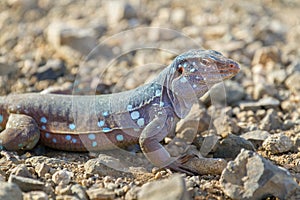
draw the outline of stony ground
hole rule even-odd
[[[79,153],[61,152],[38,145],[33,151],[17,152],[0,151],[0,199],[180,199],[300,199],[300,47],[300,4],[297,0],[275,1],[167,1],[132,0],[128,2],[118,1],[82,1],[18,0],[0,1],[0,94],[48,91],[72,94],[104,94],[130,89],[150,80],[179,53],[192,48],[201,48],[214,49],[239,62],[243,68],[239,75],[212,91],[211,96],[204,97],[199,105],[195,106],[187,119],[179,123],[176,129],[177,137],[163,140],[172,155],[179,155],[184,152],[188,141],[192,141],[191,149],[208,158],[217,158],[221,160],[197,160],[192,164],[202,174],[198,176],[189,176],[155,168],[142,155],[137,148],[130,151],[121,150],[97,153]],[[225,106],[224,100],[217,97],[227,95]],[[145,27],[160,27],[164,29],[149,29]],[[126,33],[114,35],[126,30],[133,30]],[[99,43],[98,49],[88,54]],[[227,161],[232,161],[225,167]]]

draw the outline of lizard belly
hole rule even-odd
[[[45,145],[52,148],[61,150],[72,151],[97,151],[106,150],[125,147],[134,144],[138,143],[139,132],[132,130],[114,130],[108,133],[98,132],[83,133],[79,134],[65,133],[54,133],[41,131],[40,141]]]

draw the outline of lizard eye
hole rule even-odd
[[[180,60],[177,65],[177,67],[176,71],[180,74],[182,74],[184,71],[184,66],[186,62],[186,60]]]
[[[180,74],[182,74],[184,70],[183,66],[181,65],[179,65],[177,69],[177,72]]]

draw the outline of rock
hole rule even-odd
[[[9,74],[13,73],[17,73],[18,68],[17,67],[17,66],[12,64],[6,63],[2,63],[0,60],[0,76],[8,75]]]
[[[184,23],[186,19],[186,11],[182,8],[176,8],[171,12],[170,21],[171,21],[175,24],[179,25]]]
[[[56,186],[55,187],[55,193],[59,195],[70,195],[72,194],[71,189],[71,185],[60,184]]]
[[[19,177],[21,176],[10,175],[8,182],[14,183],[18,185],[20,189],[24,192],[27,192],[35,190],[43,190],[44,186],[44,183],[40,181],[31,178]]]
[[[300,60],[298,59],[294,59],[296,60],[291,60],[292,63],[287,67],[287,70],[288,74],[293,74],[295,72],[300,72]]]
[[[97,34],[94,29],[90,28],[81,28],[76,22],[72,24],[70,22],[69,24],[62,22],[53,22],[48,26],[46,35],[48,42],[56,49],[61,56],[66,58],[78,60],[82,55],[88,55],[93,48],[98,44],[97,39]]]
[[[120,22],[123,18],[128,19],[129,19],[133,18],[137,16],[137,12],[136,10],[131,4],[123,2],[124,1],[109,1],[105,3],[105,8],[107,9],[104,9],[106,12],[108,23],[108,24],[113,25]]]
[[[24,199],[22,200],[48,200],[48,196],[45,192],[41,191],[31,191],[33,192],[29,192],[24,194]]]
[[[293,147],[295,148],[291,149],[296,152],[298,152],[296,151],[300,152],[300,134],[297,134],[292,140],[294,144]],[[300,168],[300,161],[299,163],[299,170]],[[300,173],[300,170],[299,171]]]
[[[278,92],[274,85],[266,83],[258,78],[256,78],[260,81],[254,81],[255,83],[253,93],[253,99],[257,100],[260,99],[264,98],[266,96],[276,96]]]
[[[274,85],[269,84],[262,81],[255,81],[256,83],[254,86],[253,94],[253,98],[256,100],[263,98],[265,96],[275,96],[277,94],[277,90],[274,86]],[[256,77],[255,75],[254,77]],[[257,79],[259,79],[258,77]]]
[[[38,1],[36,0],[13,0],[11,1],[7,1],[8,4],[16,9],[16,8],[20,9],[19,12],[25,13],[32,9],[37,9],[39,8],[38,3]]]
[[[124,7],[124,17],[125,19],[129,19],[137,17],[137,13],[136,9],[131,5],[132,4],[126,3]]]
[[[50,169],[49,165],[48,165],[45,163],[43,163],[39,164],[41,163],[37,164],[35,167],[35,170],[39,177],[44,177],[46,173],[48,173]]]
[[[176,37],[177,38],[181,36],[178,33],[178,32],[170,30],[167,31],[163,29],[159,29],[155,28],[156,29],[151,29],[151,30],[148,34],[147,32],[148,40],[153,41],[172,41],[170,40],[174,41]],[[153,23],[151,24],[158,25],[154,23]],[[185,41],[186,43],[186,40]]]
[[[224,137],[229,134],[232,133],[237,133],[239,132],[239,128],[235,119],[227,115],[218,117],[213,121],[214,127],[215,127],[218,134],[218,135],[222,135]]]
[[[66,170],[61,170],[57,171],[53,174],[52,179],[53,182],[58,185],[68,185],[70,183],[72,176],[73,178],[73,173]]]
[[[284,130],[288,130],[294,127],[296,124],[293,120],[285,120],[282,125],[282,129]]]
[[[39,81],[44,80],[57,80],[57,79],[65,74],[66,68],[62,60],[55,59],[57,60],[48,60],[46,64],[43,66],[39,67],[34,75],[38,78]]]
[[[227,104],[230,105],[235,105],[240,101],[246,96],[246,92],[244,91],[243,87],[236,82],[230,80],[226,80],[226,81],[215,86],[209,91],[209,96],[202,97],[202,98],[206,98],[205,101],[207,101],[207,98],[211,98],[213,103],[218,103],[221,105]]]
[[[223,189],[224,193],[233,199],[250,199],[248,200],[264,199],[271,196],[274,196],[280,199],[296,199],[300,194],[300,189],[299,185],[295,182],[287,170],[278,167],[256,153],[251,151],[246,150],[242,150],[235,160],[230,162],[222,173],[220,180],[221,185]]]
[[[291,91],[296,93],[299,94],[300,94],[300,78],[299,80],[300,75],[300,71],[297,71],[293,73],[286,79],[285,84]]]
[[[273,154],[277,154],[287,152],[293,147],[293,143],[291,139],[285,135],[281,133],[278,134],[270,135],[263,143],[262,145],[264,149],[268,151]]]
[[[75,195],[81,200],[88,200],[88,198],[87,194],[85,190],[85,188],[82,188],[84,187],[78,184],[74,185],[71,186],[71,191],[73,195]]]
[[[272,83],[273,84],[281,84],[286,80],[287,76],[286,70],[282,69],[281,70],[277,70],[270,72],[268,76],[267,77],[268,81]]]
[[[29,178],[33,178],[32,175],[27,168],[26,165],[22,164],[18,165],[17,164],[17,168],[16,166],[12,171],[11,174],[18,176],[26,177]]]
[[[253,150],[255,149],[252,143],[248,141],[241,137],[231,134],[228,135],[228,136],[223,139],[217,144],[213,153],[213,157],[216,158],[228,158],[233,159],[239,154],[242,149]]]
[[[176,136],[181,139],[182,139],[186,142],[189,142],[194,141],[195,138],[197,133],[197,132],[198,131],[193,128],[186,128],[180,132],[178,132]]]
[[[22,192],[19,187],[15,184],[14,183],[0,182],[0,199],[7,200],[23,200]]]
[[[101,176],[109,175],[110,176],[117,176],[125,172],[129,173],[126,167],[120,160],[110,156],[103,154],[101,154],[97,157],[99,158],[91,159],[89,160],[85,163],[84,168],[87,173],[98,174]]]
[[[65,164],[66,162],[66,161],[61,159],[55,158],[49,158],[45,156],[34,156],[32,157],[31,157],[27,159],[26,158],[26,162],[32,163],[30,164],[33,166],[35,166],[40,163],[44,163],[51,166],[52,165],[56,165],[54,166],[61,164]]]
[[[270,108],[267,112],[266,116],[262,119],[260,125],[260,129],[268,131],[273,130],[275,130],[281,128],[281,125],[282,123],[275,110],[271,109]]]
[[[129,72],[124,70],[124,74],[126,72],[126,75],[123,75],[121,79],[119,77],[116,81],[115,79],[116,84],[116,88],[124,89],[125,88],[127,90],[135,88],[143,84],[147,81],[151,79],[151,81],[155,78],[158,72],[162,70],[162,66],[160,65],[151,65],[151,67],[138,67],[129,71]],[[138,58],[142,59],[141,64],[136,64],[139,65],[143,65],[148,62],[150,62],[150,60],[145,61],[144,58],[145,55],[145,59],[149,59],[149,54],[148,56],[146,52],[137,52],[137,54],[139,54]],[[112,77],[116,72],[117,71],[112,71],[112,72],[109,71]],[[120,72],[120,69],[115,69],[119,72]],[[132,60],[135,62],[139,62],[140,61]],[[152,60],[154,59],[153,57]]]
[[[260,147],[267,137],[270,136],[270,133],[266,131],[257,130],[253,131],[247,132],[241,135],[241,137],[251,142],[256,148],[256,149]]]
[[[266,109],[274,108],[278,108],[279,104],[280,106],[280,101],[272,97],[269,97],[261,99],[257,102],[261,105],[260,106]]]
[[[193,143],[196,143],[196,146],[201,149],[200,150],[201,155],[205,157],[206,156],[214,149],[219,140],[219,138],[218,136],[214,134],[210,134],[203,139],[199,137],[196,138]]]
[[[114,192],[108,190],[103,188],[98,188],[96,189],[91,189],[87,190],[87,193],[90,200],[111,200],[115,199],[115,195]]]
[[[181,175],[176,174],[167,179],[158,181],[150,182],[147,183],[143,185],[138,193],[138,199],[141,200],[149,200],[166,199],[179,200],[183,200],[190,199],[189,195],[186,190],[186,187],[185,182]]]
[[[125,200],[133,200],[138,198],[138,194],[141,189],[140,187],[134,186],[126,193],[125,198]]]
[[[204,38],[214,40],[221,38],[225,35],[229,27],[227,24],[222,24],[218,25],[214,25],[203,27],[203,32]]]
[[[280,60],[280,53],[279,49],[275,46],[268,46],[270,47],[265,47],[257,49],[255,53],[253,58],[252,65],[255,65],[260,64],[265,65],[269,62],[278,63]]]
[[[240,109],[243,110],[251,110],[255,111],[262,108],[267,108],[265,109],[272,108],[278,108],[280,104],[279,100],[276,99],[272,97],[267,97],[269,98],[265,98],[258,100],[260,101],[254,102],[240,102],[239,105]]]
[[[246,93],[244,89],[238,82],[230,80],[229,80],[225,81],[226,96],[227,104],[230,105],[235,105],[243,99],[246,95]]]

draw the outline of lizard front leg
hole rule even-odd
[[[163,138],[167,136],[171,121],[167,116],[165,112],[161,111],[155,115],[153,120],[145,127],[140,136],[139,141],[140,146],[144,154],[149,161],[156,166],[161,168],[165,167],[177,171],[183,172],[191,175],[196,173],[194,171],[182,165],[186,161],[191,157],[185,156],[179,158],[175,157],[171,157],[167,150],[159,142],[163,140]]]

